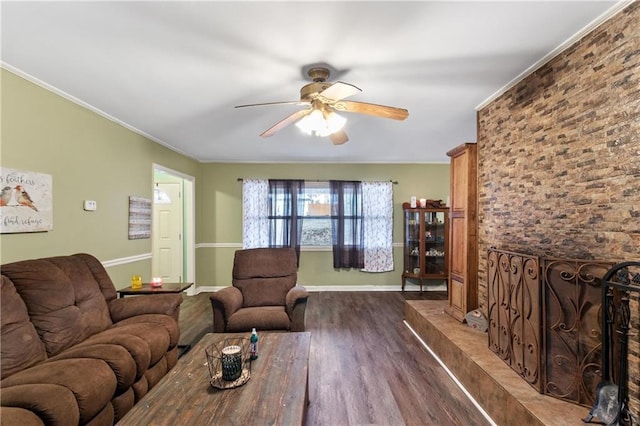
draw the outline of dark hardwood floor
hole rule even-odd
[[[179,321],[180,327],[180,345],[192,345],[198,342],[204,334],[212,332],[213,326],[213,320],[212,309],[209,297],[211,293],[201,293],[195,296],[183,296],[183,303],[181,304]]]
[[[489,423],[466,397],[437,362],[420,344],[403,322],[405,299],[444,299],[447,294],[440,292],[424,292],[422,296],[415,292],[315,292],[310,294],[306,312],[306,329],[312,334],[309,364],[309,399],[307,425],[485,425]],[[212,315],[208,292],[185,297],[180,316],[181,344],[193,344],[212,329]]]

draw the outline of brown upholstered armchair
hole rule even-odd
[[[290,248],[255,248],[235,251],[232,285],[216,292],[210,296],[213,312],[213,332],[240,332],[249,331],[254,327],[258,330],[274,330],[305,331],[304,319],[308,292],[304,287],[297,285],[297,259],[295,251]]]

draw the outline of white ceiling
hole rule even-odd
[[[204,162],[449,162],[445,152],[461,143],[476,141],[476,107],[575,35],[618,8],[615,1],[435,1],[391,2],[363,1],[293,2],[247,1],[37,2],[2,1],[1,6],[2,66],[69,97],[177,151]],[[305,136],[293,125],[265,140],[257,135],[301,106],[277,106],[234,109],[235,104],[298,100],[300,88],[309,81],[301,70],[313,63],[327,63],[340,72],[337,78],[363,89],[353,100],[407,108],[411,115],[404,122],[345,112],[349,142],[335,147],[328,138]]]

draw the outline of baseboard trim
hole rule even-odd
[[[401,291],[401,284],[395,285],[361,285],[339,286],[332,286],[328,285],[324,286],[310,286],[304,285],[307,290],[311,292],[336,291],[352,292],[377,291],[383,291],[387,292],[394,291]],[[447,291],[446,285],[442,284],[443,285],[431,286],[423,286],[423,291]],[[420,292],[419,286],[412,286],[410,287],[405,287],[405,291],[410,292]]]
[[[195,248],[238,248],[242,249],[243,245],[242,243],[231,242],[229,243],[208,243],[204,242],[195,244]],[[301,246],[301,251],[332,251],[332,246]],[[395,242],[391,244],[393,248],[402,248],[404,243],[400,242]]]
[[[328,291],[341,292],[366,292],[377,291],[394,292],[401,291],[401,284],[396,285],[388,285],[384,286],[366,285],[336,286],[311,286],[303,285],[310,292],[324,292]],[[229,286],[198,286],[196,289],[196,294],[207,292],[215,292]],[[447,289],[445,284],[435,286],[423,286],[423,291],[427,292],[434,291],[446,291]],[[405,288],[405,292],[418,292],[421,290],[416,286],[409,288]]]

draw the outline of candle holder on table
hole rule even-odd
[[[246,383],[249,379],[251,375],[251,363],[249,351],[250,341],[245,338],[226,338],[220,347],[214,343],[205,350],[210,377],[210,382],[213,387],[220,389],[228,389],[238,387]]]

